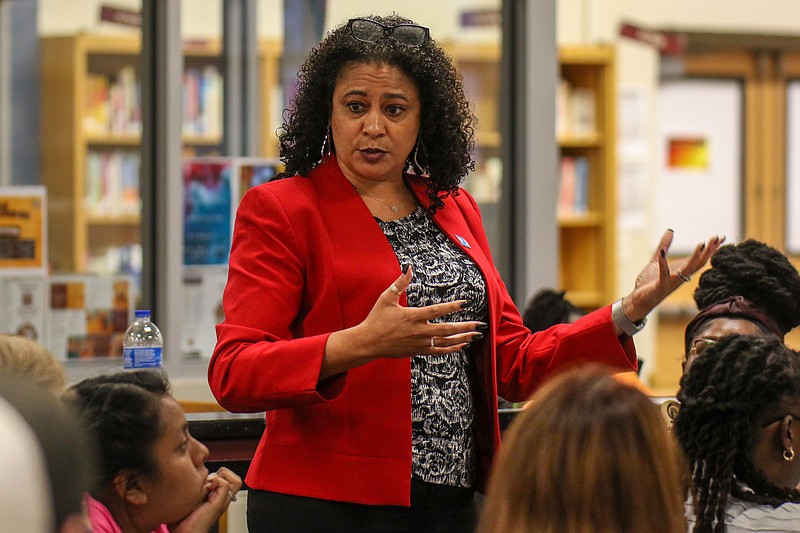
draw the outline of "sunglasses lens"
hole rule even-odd
[[[360,40],[364,41],[373,42],[382,37],[384,30],[380,24],[366,19],[357,19],[352,21],[351,25],[351,29],[353,36]]]
[[[412,25],[401,25],[393,28],[393,37],[399,42],[414,46],[420,46],[425,40],[426,36],[426,32],[423,27]]]

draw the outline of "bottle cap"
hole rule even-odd
[[[139,309],[135,310],[135,317],[139,318],[142,317],[149,317],[151,313],[150,314],[150,310],[137,310]]]

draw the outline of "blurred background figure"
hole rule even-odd
[[[674,420],[673,430],[688,460],[691,492],[686,511],[692,533],[726,532],[739,533],[757,531],[800,532],[800,493],[796,488],[800,480],[800,459],[796,453],[800,448],[800,354],[788,348],[776,337],[727,335],[707,348],[695,358],[690,372],[684,374],[677,397],[681,405]]]
[[[0,491],[0,533],[91,533],[85,507],[84,496],[89,491],[94,469],[93,459],[94,455],[86,436],[86,431],[79,418],[49,391],[23,377],[3,374],[0,378],[0,469],[3,473]]]
[[[588,313],[576,306],[566,298],[566,291],[559,291],[549,288],[543,288],[536,292],[528,302],[523,312],[523,324],[533,332],[544,330],[556,324],[571,324]],[[617,378],[642,390],[645,394],[654,395],[651,391],[639,378],[644,361],[637,357],[638,366],[636,371],[619,372],[615,374]],[[510,407],[514,405],[500,398],[500,407]]]
[[[48,390],[58,397],[65,390],[67,383],[67,377],[62,365],[44,346],[35,341],[23,336],[4,334],[0,334],[0,375],[6,376],[12,374],[22,376],[34,383]]]
[[[587,313],[565,298],[565,291],[558,291],[548,288],[544,288],[535,293],[528,303],[523,312],[523,324],[533,332],[544,330],[555,324],[572,323]]]
[[[493,469],[477,533],[686,533],[686,524],[683,514],[684,491],[681,480],[684,464],[678,448],[662,423],[657,406],[638,389],[618,380],[604,367],[592,365],[563,373],[544,385],[509,427],[497,462]]]

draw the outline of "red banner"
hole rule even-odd
[[[686,36],[677,33],[654,30],[648,30],[632,24],[623,22],[620,26],[620,35],[626,37],[654,46],[659,52],[665,55],[680,55],[685,51],[688,40]]]

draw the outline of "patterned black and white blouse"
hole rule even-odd
[[[472,363],[472,350],[468,347],[458,352],[445,355],[418,355],[411,358],[412,400],[412,475],[426,482],[461,487],[470,487],[474,484],[475,454],[473,431],[474,407],[469,376]],[[465,309],[441,318],[436,321],[485,321],[488,313],[484,280],[474,263],[444,235],[421,208],[401,219],[386,222],[376,219],[393,248],[401,265],[411,264],[414,276],[406,292],[409,307],[419,307],[457,300],[469,300],[472,304]]]

